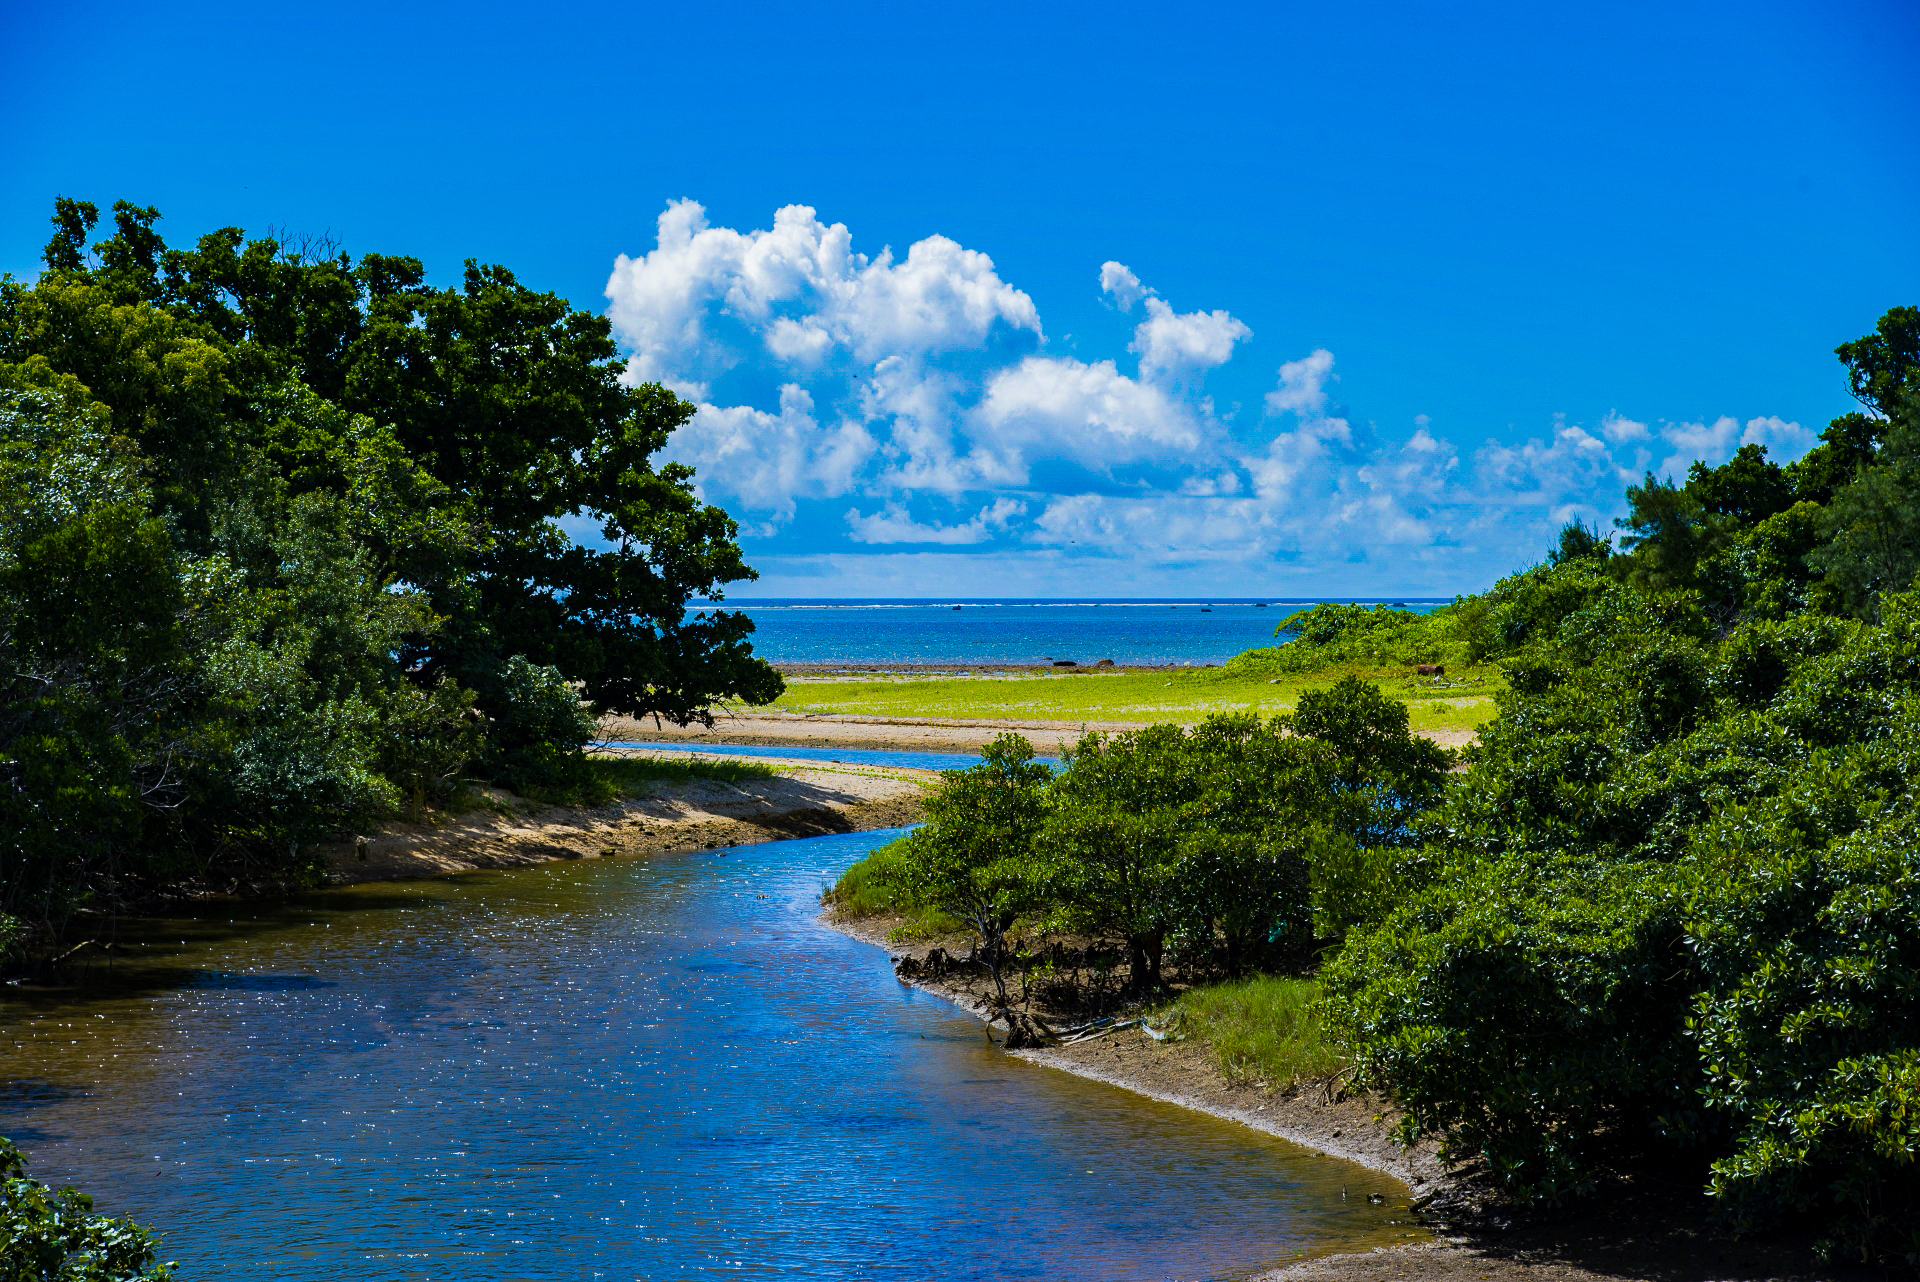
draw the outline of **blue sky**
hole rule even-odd
[[[53,195],[158,204],[176,241],[222,225],[332,232],[351,250],[417,254],[445,281],[475,256],[613,316],[637,377],[660,377],[703,406],[674,452],[699,468],[704,492],[737,516],[761,580],[742,595],[1434,595],[1474,589],[1537,557],[1566,518],[1612,519],[1626,481],[1757,441],[1793,458],[1849,403],[1831,349],[1920,292],[1920,12],[1910,2],[1797,4],[969,6],[328,5],[19,5],[0,10],[0,270],[32,275]]]

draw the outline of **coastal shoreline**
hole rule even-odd
[[[1149,722],[1012,720],[1006,719],[918,718],[831,714],[768,713],[719,717],[713,727],[660,725],[623,718],[609,719],[604,728],[615,740],[697,746],[704,743],[757,747],[977,753],[1002,733],[1018,733],[1029,739],[1038,755],[1053,756],[1070,749],[1088,732],[1121,733],[1145,728]],[[1438,730],[1423,736],[1450,748],[1463,748],[1477,737],[1474,731]]]

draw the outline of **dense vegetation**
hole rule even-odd
[[[121,203],[100,239],[95,207],[61,199],[38,282],[0,281],[0,951],[30,929],[52,935],[75,909],[183,882],[298,881],[314,873],[313,843],[479,775],[523,790],[605,790],[581,754],[603,712],[699,721],[720,698],[764,702],[781,692],[779,676],[751,654],[743,614],[687,611],[687,602],[747,576],[729,518],[695,498],[688,469],[651,460],[693,408],[658,386],[624,387],[607,322],[522,285],[505,268],[468,263],[458,286],[434,288],[417,260],[366,253],[356,262],[327,243],[219,229],[188,249],[168,248],[154,229],[158,212]],[[584,548],[561,529],[564,518],[591,519],[610,546]]]
[[[1544,563],[1434,614],[1323,605],[1282,623],[1292,643],[1236,661],[1247,672],[1496,662],[1507,679],[1465,769],[1439,781],[1437,763],[1411,755],[1379,695],[1352,678],[1273,724],[1232,718],[1087,742],[1051,784],[1003,743],[985,767],[955,780],[889,874],[921,903],[940,905],[992,942],[1015,919],[1125,938],[1139,987],[1151,987],[1160,944],[1183,937],[1260,964],[1259,945],[1312,932],[1323,957],[1324,1018],[1367,1078],[1395,1092],[1408,1136],[1437,1135],[1457,1157],[1478,1157],[1516,1200],[1559,1204],[1635,1168],[1692,1171],[1724,1223],[1743,1230],[1795,1224],[1818,1230],[1831,1257],[1920,1259],[1920,750],[1920,309],[1898,309],[1839,353],[1863,410],[1835,420],[1813,452],[1785,467],[1748,445],[1724,465],[1631,487],[1618,541],[1570,524]],[[1214,1016],[1223,1029],[1247,1024],[1227,1001]]]
[[[1130,991],[1138,999],[1163,991],[1163,960],[1171,948],[1209,971],[1235,977],[1252,968],[1310,956],[1315,942],[1381,910],[1397,850],[1416,838],[1409,820],[1437,800],[1451,759],[1449,752],[1408,732],[1406,708],[1352,678],[1304,696],[1295,714],[1265,721],[1249,715],[1219,715],[1189,729],[1173,725],[1083,738],[1057,777],[1018,734],[1003,735],[986,749],[980,766],[948,773],[944,789],[928,801],[928,823],[851,870],[830,897],[850,913],[893,911],[971,930],[1003,1009],[1010,929],[1023,920],[1033,930],[1119,940]]]
[[[1825,1226],[1834,1254],[1920,1253],[1920,850],[1912,839],[1920,764],[1920,488],[1920,310],[1899,309],[1840,353],[1865,410],[1836,420],[1808,457],[1782,468],[1750,445],[1718,469],[1696,465],[1684,485],[1649,479],[1631,490],[1619,553],[1593,531],[1570,525],[1548,562],[1455,609],[1471,634],[1505,665],[1510,687],[1444,801],[1417,821],[1423,840],[1395,866],[1393,909],[1354,933],[1325,969],[1332,1015],[1371,1075],[1396,1090],[1412,1133],[1442,1134],[1459,1153],[1480,1153],[1516,1197],[1552,1202],[1585,1192],[1625,1161],[1694,1163],[1724,1217],[1748,1229],[1798,1219]]]

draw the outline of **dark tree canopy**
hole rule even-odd
[[[754,577],[740,555],[732,519],[694,496],[689,468],[652,461],[694,409],[660,386],[625,387],[609,322],[521,284],[507,268],[467,262],[459,286],[433,288],[419,259],[368,254],[359,258],[227,228],[204,235],[190,251],[168,248],[156,232],[157,210],[117,203],[112,236],[87,244],[99,218],[94,205],[58,200],[41,289],[80,295],[47,306],[38,347],[77,375],[125,421],[138,413],[152,425],[137,438],[154,457],[182,473],[173,503],[197,507],[197,489],[236,465],[231,458],[267,431],[260,408],[273,388],[295,381],[340,409],[388,428],[408,459],[440,485],[428,503],[472,532],[463,555],[426,564],[413,547],[390,547],[391,571],[426,592],[444,627],[408,638],[407,667],[426,685],[448,674],[482,692],[509,654],[556,666],[600,709],[685,722],[709,719],[715,700],[769,701],[781,689],[777,674],[751,655],[747,617],[718,610],[688,617],[689,599],[720,600],[726,583]],[[179,390],[121,385],[111,351],[83,351],[101,306],[146,308],[172,345],[207,366],[195,401],[181,406]],[[611,550],[578,546],[556,524],[569,516],[599,523]],[[223,432],[212,420],[239,420]]]
[[[604,712],[703,722],[722,701],[766,702],[781,691],[780,676],[751,653],[746,616],[688,605],[749,577],[727,514],[698,500],[689,469],[654,460],[694,409],[657,385],[626,387],[608,323],[520,283],[507,268],[468,263],[457,285],[431,286],[420,261],[367,253],[356,261],[325,239],[219,230],[180,250],[157,234],[158,211],[121,201],[105,228],[94,205],[59,199],[44,272],[32,286],[0,279],[0,844],[0,959],[24,936],[53,939],[77,910],[187,883],[224,890],[311,880],[321,868],[317,845],[429,800],[450,801],[468,772],[531,794],[609,799],[584,753]],[[606,537],[582,546],[561,525],[583,519]]]

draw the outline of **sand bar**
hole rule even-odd
[[[1118,733],[1144,728],[1144,722],[1006,720],[771,713],[746,713],[719,717],[711,729],[695,725],[683,728],[628,718],[609,718],[604,729],[619,740],[681,744],[696,748],[702,742],[745,746],[829,748],[893,751],[976,753],[1001,733],[1013,732],[1026,736],[1040,755],[1053,756],[1071,747],[1087,732]],[[1462,748],[1475,739],[1474,731],[1432,731],[1425,736],[1447,747]]]
[[[595,809],[534,806],[503,793],[493,793],[501,810],[479,809],[435,823],[385,822],[359,840],[324,846],[329,884],[337,885],[520,866],[560,859],[630,856],[676,850],[724,848],[777,840],[881,829],[919,822],[928,790],[939,778],[934,771],[825,765],[765,759],[780,772],[772,778],[657,785],[651,795]]]

